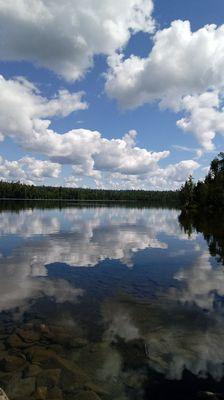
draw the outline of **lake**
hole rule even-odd
[[[180,210],[141,207],[140,205],[61,204],[45,203],[1,202],[0,210],[0,384],[11,400],[46,399],[116,400],[139,399],[192,399],[223,398],[209,396],[207,392],[224,393],[224,305],[223,231],[217,237],[208,221],[202,220],[200,227],[180,216]]]

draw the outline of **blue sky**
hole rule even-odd
[[[191,0],[187,2],[180,0],[125,0],[119,1],[103,0],[65,0],[63,10],[58,1],[53,4],[46,0],[23,0],[16,2],[10,0],[5,4],[0,5],[0,23],[3,39],[0,48],[0,72],[2,76],[0,92],[0,134],[0,179],[39,184],[117,188],[130,188],[157,189],[178,188],[191,173],[198,179],[203,178],[210,161],[223,147],[224,117],[222,109],[224,73],[224,31],[223,25],[224,5],[222,0]]]

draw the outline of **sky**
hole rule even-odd
[[[60,185],[70,187],[84,187],[118,189],[148,189],[155,190],[178,189],[191,173],[196,180],[203,179],[213,158],[223,149],[224,117],[223,105],[224,89],[224,0],[118,0],[7,0],[0,0],[0,180],[19,181],[36,185]]]

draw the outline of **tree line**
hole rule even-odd
[[[191,175],[180,190],[173,191],[169,190],[165,191],[126,190],[110,190],[98,189],[74,188],[46,186],[41,186],[27,185],[20,182],[10,182],[0,181],[0,199],[13,199],[36,200],[41,199],[45,200],[94,201],[117,202],[121,201],[142,202],[156,206],[167,206],[176,207],[180,206],[184,210],[191,210],[201,208],[214,209],[218,210],[224,208],[224,152],[221,152],[211,163],[209,171],[204,180],[195,183]]]
[[[32,200],[36,199],[51,200],[90,201],[139,201],[149,203],[154,205],[169,206],[178,206],[179,202],[179,191],[155,191],[133,190],[112,190],[96,189],[74,188],[60,187],[27,185],[19,182],[10,182],[0,181],[0,199],[25,199]]]
[[[212,160],[209,171],[204,180],[205,181],[199,181],[195,183],[191,175],[186,182],[182,187],[180,191],[180,202],[183,209],[188,210],[193,209],[204,208],[217,211],[223,209],[224,205],[224,152],[221,152],[216,158]]]

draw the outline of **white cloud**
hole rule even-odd
[[[158,238],[162,233],[168,236],[174,236],[181,240],[188,240],[188,235],[181,231],[178,221],[178,210],[126,209],[116,208],[99,208],[65,209],[62,214],[56,215],[54,210],[49,210],[47,215],[40,210],[26,210],[16,216],[9,213],[2,213],[0,223],[0,235],[19,235],[24,241],[20,248],[13,248],[12,253],[0,260],[0,267],[5,265],[9,262],[17,265],[16,259],[22,259],[23,264],[27,264],[34,271],[42,271],[41,276],[45,272],[45,265],[60,262],[76,267],[94,267],[101,261],[108,259],[117,260],[130,268],[133,264],[133,257],[136,252],[147,249],[167,249],[169,245]],[[36,242],[30,241],[34,235],[44,235],[44,240]],[[64,235],[64,225],[68,230],[68,235]]]
[[[187,131],[192,131],[205,151],[213,148],[212,142],[217,132],[224,133],[222,102],[220,98],[223,90],[224,68],[224,26],[207,25],[195,32],[191,32],[190,22],[181,20],[172,22],[170,27],[157,32],[154,37],[154,45],[148,57],[144,58],[133,56],[125,59],[119,54],[112,55],[108,59],[110,69],[107,75],[106,89],[109,96],[117,99],[123,108],[132,108],[140,106],[148,102],[158,101],[161,107],[169,108],[177,112],[183,111],[187,113],[187,117],[178,122],[178,126]]]
[[[219,96],[219,91],[215,91],[211,92],[206,92],[200,95],[188,96],[184,97],[181,102],[181,108],[186,112],[187,116],[176,122],[178,126],[185,131],[193,132],[197,139],[204,149],[209,151],[214,149],[213,139],[216,137],[216,133],[220,133],[224,134],[224,114],[223,110],[221,106],[222,101]]]
[[[110,315],[105,315],[107,323],[107,325],[109,321],[109,327],[106,333],[106,338],[110,340],[111,342],[116,340],[118,337],[122,338],[126,341],[129,341],[140,338],[139,330],[138,329],[133,323],[130,317],[126,311],[127,310],[122,310],[122,308],[118,309],[120,310],[116,310],[116,312],[112,312],[108,313]]]
[[[36,160],[35,158],[31,157],[24,157],[16,161],[9,161],[4,159],[0,155],[0,179],[10,181],[19,181],[30,184],[41,182],[45,178],[58,178],[61,172],[61,165],[57,163],[53,163],[49,161]]]
[[[158,169],[151,177],[152,183],[153,183],[155,187],[159,188],[163,187],[171,189],[176,189],[178,188],[185,182],[189,175],[192,175],[195,170],[199,168],[200,164],[193,160],[185,160],[175,164],[171,164],[166,167],[163,169]]]
[[[154,27],[154,23],[151,17],[153,6],[152,0],[124,0],[120,1],[110,0],[66,0],[62,1],[34,0],[0,0],[0,22],[1,30],[0,59],[5,60],[27,60],[52,70],[69,80],[74,80],[83,76],[87,69],[92,66],[94,55],[101,54],[108,55],[125,46],[132,34],[139,31],[152,32]]]
[[[81,177],[72,176],[68,176],[65,180],[64,186],[69,188],[73,187],[71,188],[83,187],[81,183],[82,179]]]
[[[136,189],[136,188],[144,190],[174,190],[179,188],[185,182],[189,175],[192,175],[194,171],[200,167],[200,164],[193,160],[185,160],[175,164],[171,164],[161,169],[157,164],[156,168],[149,170],[149,172],[142,175],[130,175],[119,173],[113,173],[108,176],[106,182],[102,181],[98,183],[98,187],[104,187],[116,189],[122,188],[123,189]]]
[[[185,284],[185,286],[180,292],[176,291],[176,295],[179,300],[184,303],[191,303],[195,304],[202,309],[213,310],[215,302],[216,295],[223,296],[224,294],[224,266],[219,266],[214,269],[210,261],[210,253],[206,251],[199,256],[194,265],[189,268],[180,271],[176,274],[175,279],[179,280]]]
[[[46,118],[58,115],[66,116],[73,111],[82,110],[87,107],[86,103],[82,101],[83,92],[71,93],[65,90],[60,91],[58,95],[54,99],[49,100],[41,96],[37,88],[31,83],[24,78],[18,78],[7,80],[2,76],[0,76],[0,107],[1,111],[0,120],[0,131],[3,136],[8,136],[21,141],[28,146],[28,144],[34,140],[38,141],[38,136],[46,132],[51,122]]]
[[[61,170],[60,164],[72,164],[73,174],[65,180],[66,186],[82,185],[82,179],[87,176],[95,179],[98,187],[105,187],[110,183],[112,187],[119,185],[124,188],[163,189],[179,187],[184,181],[199,165],[195,161],[189,160],[163,168],[159,167],[159,162],[170,155],[170,151],[153,152],[137,146],[135,141],[137,132],[132,130],[119,139],[105,139],[100,132],[81,129],[76,129],[60,134],[50,128],[51,121],[49,117],[56,115],[66,116],[72,111],[86,108],[86,103],[82,102],[82,93],[70,93],[62,90],[57,97],[49,100],[41,96],[36,87],[23,78],[8,80],[1,77],[0,82],[0,131],[5,137],[9,137],[28,151],[35,152],[48,157],[51,161],[39,161],[29,157],[24,158],[18,161],[10,162],[5,161],[1,171],[2,177],[6,179],[34,180],[38,181],[44,177],[58,178]]]
[[[137,132],[131,131],[121,139],[113,139],[111,140],[103,139],[101,145],[101,152],[95,156],[95,165],[97,170],[105,171],[116,172],[129,175],[139,175],[147,173],[149,171],[156,169],[157,162],[169,155],[169,151],[155,152],[151,152],[140,148],[135,146],[135,139]]]
[[[45,177],[54,178],[58,178],[61,172],[61,165],[47,161],[37,160],[32,157],[23,157],[23,158],[19,160],[19,163],[26,168],[28,176],[29,175],[31,175],[32,179],[37,179],[37,180],[41,179]]]
[[[153,152],[137,147],[135,144],[136,131],[131,131],[125,135],[123,139],[112,139],[110,140],[103,138],[99,132],[82,129],[78,129],[72,130],[63,134],[59,134],[49,128],[51,121],[45,117],[52,117],[55,115],[66,115],[72,111],[86,108],[86,103],[81,102],[82,93],[71,94],[62,90],[55,99],[51,100],[41,97],[36,88],[29,82],[24,79],[6,80],[1,76],[0,83],[0,106],[1,110],[0,121],[0,130],[4,135],[9,137],[28,150],[37,152],[49,157],[53,161],[65,164],[73,164],[74,173],[81,176],[86,175],[99,180],[101,171],[118,172],[124,174],[140,175],[156,169],[159,161],[169,155],[169,151]],[[32,168],[33,174],[37,176],[39,172],[35,172],[36,167],[40,172],[40,165]]]
[[[22,212],[16,215],[16,219],[14,213],[1,213],[2,218],[0,220],[0,235],[15,235],[19,236],[24,239],[33,237],[35,235],[44,235],[42,236],[57,234],[60,230],[60,221],[54,214],[54,210],[50,210],[49,209],[47,213],[43,213],[39,210],[26,209]]]
[[[76,299],[84,293],[81,289],[74,288],[71,284],[66,281],[61,279],[55,280],[51,280],[47,279],[47,271],[42,264],[40,268],[35,266],[34,262],[35,260],[29,259],[29,254],[18,252],[16,262],[14,257],[10,258],[1,258],[0,269],[5,271],[1,273],[2,277],[0,285],[2,295],[0,301],[0,311],[12,309],[18,307],[24,310],[30,307],[30,300],[34,301],[35,300],[47,296],[53,297],[56,303],[62,303],[67,301],[72,302],[78,301]]]
[[[222,310],[217,308],[214,312],[205,313],[201,308],[186,306],[175,300],[164,297],[164,292],[162,296],[158,294],[155,300],[145,301],[144,303],[135,299],[122,299],[122,297],[106,303],[106,308],[104,305],[104,316],[106,323],[110,322],[109,333],[114,333],[127,341],[133,340],[130,336],[133,332],[137,334],[148,348],[149,352],[148,363],[151,368],[164,375],[170,380],[181,380],[185,371],[189,371],[196,376],[202,379],[212,376],[215,380],[219,381],[223,378],[224,370],[223,366],[224,348],[224,339]],[[216,286],[214,281],[210,288],[215,289],[221,285],[216,281]],[[122,322],[126,320],[128,315],[128,325],[122,329]],[[107,335],[106,338],[110,339],[114,340],[113,335]],[[198,284],[200,279],[195,276]],[[121,323],[119,327],[119,322],[115,324],[119,319]]]
[[[87,108],[87,104],[84,102],[82,102],[82,97],[84,94],[84,92],[72,93],[72,94],[67,90],[59,90],[58,94],[59,95],[54,98],[48,101],[44,100],[41,106],[40,104],[40,110],[39,112],[42,117],[51,117],[56,115],[59,116],[65,117],[71,114],[72,112],[80,110],[84,110]]]
[[[10,180],[8,181],[15,180],[19,180],[23,181],[26,180],[26,175],[25,173],[17,161],[12,161],[4,160],[1,156],[0,159],[0,179],[3,180]]]

